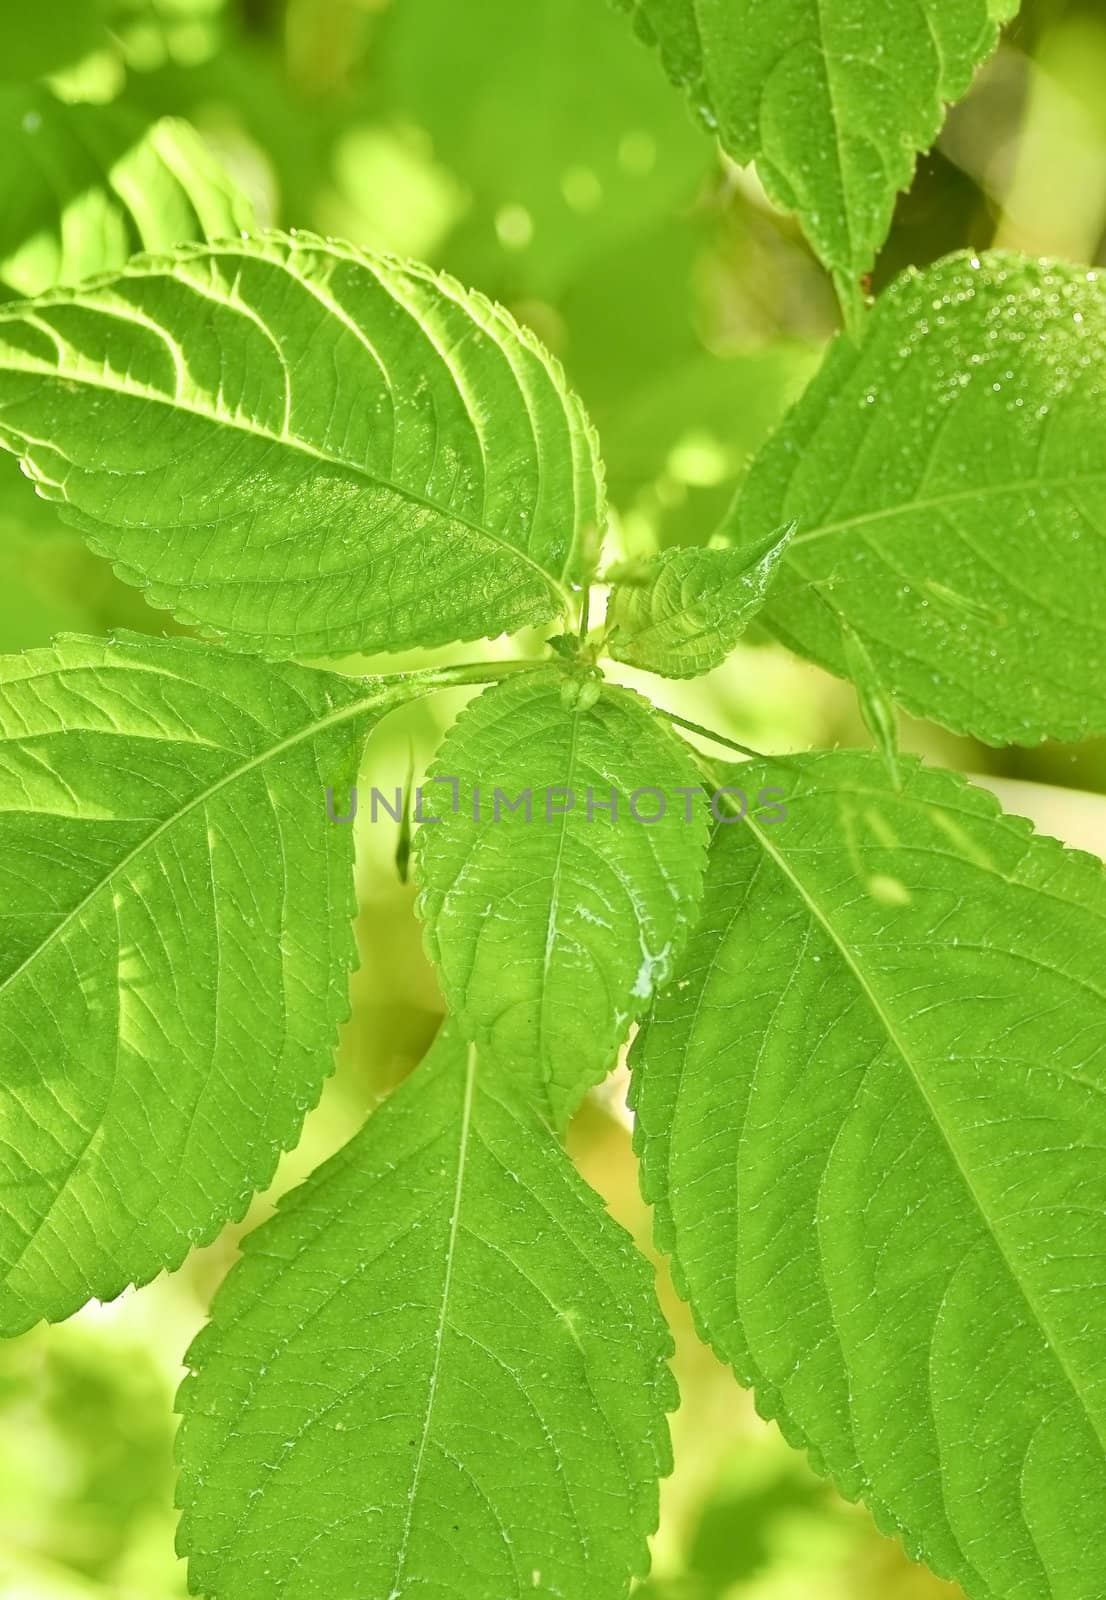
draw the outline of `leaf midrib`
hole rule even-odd
[[[221,791],[298,745],[334,727],[377,709],[383,714],[404,700],[414,698],[423,691],[408,684],[368,696],[314,720],[306,726],[235,767],[199,792],[165,818],[105,873],[59,921],[50,932],[0,984],[0,998],[17,980],[117,877],[148,849],[193,811],[206,804]]]
[[[390,492],[410,503],[460,525],[535,572],[567,613],[572,609],[569,596],[562,583],[523,547],[514,544],[491,528],[411,488],[371,472],[364,464],[338,456],[290,433],[279,433],[253,422],[247,425],[228,414],[220,414],[126,381],[103,383],[82,375],[61,374],[57,369],[33,361],[25,364],[5,364],[3,370],[72,384],[98,393],[119,395],[190,416],[216,428],[225,428],[252,439],[296,451],[320,463],[349,473],[375,488]],[[5,441],[5,433],[34,447],[60,452],[52,442],[35,438],[0,422],[0,446],[19,458],[25,451]],[[121,321],[134,323],[136,319],[100,308],[99,315],[118,316]],[[0,321],[38,321],[24,314],[23,318],[0,316]],[[59,483],[67,504],[73,504]]]
[[[394,1581],[388,1600],[400,1600],[403,1592],[401,1585],[408,1552],[415,1508],[426,1452],[430,1437],[443,1357],[444,1339],[448,1318],[460,1225],[477,1071],[477,1048],[470,1042],[466,1052],[466,1074],[458,1140],[457,1169],[452,1202],[442,1293],[436,1326],[434,1348],[425,1412],[409,1492],[403,1532],[398,1550]]]
[[[1062,1350],[1036,1300],[1017,1273],[1000,1237],[990,1219],[952,1136],[942,1120],[937,1108],[888,1009],[858,964],[850,948],[785,859],[773,846],[751,817],[745,817],[745,822],[765,853],[802,900],[830,940],[855,980],[890,1043],[902,1060],[949,1154],[1011,1280],[1024,1302],[1066,1382],[1106,1454],[1106,1432],[1087,1402],[1081,1386],[1068,1364]]]
[[[842,262],[828,259],[827,265],[845,275],[857,272],[861,269],[854,240],[850,188],[846,175],[842,135],[843,124],[838,109],[833,58],[826,42],[826,26],[822,0],[813,0],[813,6],[833,135],[834,160],[840,186],[842,222],[848,260]]]
[[[993,484],[974,485],[969,488],[940,495],[902,501],[851,517],[819,525],[793,537],[792,548],[824,537],[900,516],[1027,490],[1075,488],[1089,482],[1106,481],[1106,469],[1059,477],[1045,478],[1038,476]]]
[[[551,871],[551,891],[542,961],[542,971],[538,1029],[541,1052],[541,1074],[547,1100],[556,1122],[558,1110],[554,1104],[553,1093],[556,1082],[554,1065],[547,1053],[548,1032],[546,1023],[552,980],[553,962],[558,930],[565,850],[569,831],[569,809],[562,814],[555,855]],[[571,793],[578,760],[582,715],[578,703],[573,709],[564,790]]]

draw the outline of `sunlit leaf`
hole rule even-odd
[[[645,1541],[657,1519],[657,1477],[670,1467],[665,1412],[676,1398],[664,1362],[668,1346],[646,1265],[509,1082],[486,1068],[475,1049],[446,1035],[358,1136],[283,1202],[276,1218],[252,1235],[187,1360],[193,1372],[181,1391],[181,1551],[189,1555],[193,1589],[216,1600],[304,1600],[317,1596],[511,1600],[561,1596],[620,1600],[647,1563]]]
[[[418,832],[416,863],[431,954],[439,967],[446,1000],[465,1033],[479,1043],[493,1063],[516,1075],[558,1124],[567,1121],[586,1089],[608,1072],[630,1026],[668,973],[694,919],[704,862],[707,811],[698,773],[684,749],[642,699],[624,690],[577,682],[547,668],[495,686],[471,703],[444,740],[431,771],[423,813],[437,818]]]
[[[815,249],[855,302],[856,283],[870,268],[888,231],[897,192],[910,185],[917,153],[931,146],[943,122],[945,105],[963,96],[978,65],[990,54],[997,40],[997,22],[1016,9],[1015,0],[1004,0],[1000,14],[984,0],[924,0],[905,8],[882,0],[795,0],[783,7],[756,0],[614,0],[632,18],[639,35],[658,50],[670,78],[687,93],[697,113],[739,163],[754,162],[768,192],[781,207],[796,211]]]
[[[763,604],[795,529],[792,524],[751,552],[729,548],[672,548],[616,574],[606,621],[612,630],[609,648],[613,657],[630,665],[674,679],[704,674],[725,660]]]
[[[354,954],[351,831],[328,821],[324,789],[346,793],[354,780],[367,729],[396,698],[378,684],[226,655],[213,647],[128,638],[116,644],[77,639],[0,662],[0,1091],[0,1329],[7,1334],[68,1315],[89,1298],[107,1299],[181,1261],[190,1245],[209,1238],[271,1177],[279,1152],[292,1143],[328,1072]]]
[[[836,672],[847,672],[840,618],[856,630],[891,695],[910,711],[993,743],[1082,738],[1106,730],[1106,625],[1101,600],[1106,573],[1106,484],[1101,445],[1106,423],[1106,287],[1095,272],[998,253],[981,259],[957,257],[903,277],[880,299],[860,346],[840,338],[808,391],[757,458],[727,524],[738,545],[791,518],[798,529],[763,616],[785,641]]]
[[[501,309],[430,271],[313,238],[268,236],[137,259],[117,277],[0,310],[0,443],[24,457],[40,488],[152,602],[245,646],[274,654],[327,654],[478,638],[548,620],[571,607],[569,586],[589,570],[602,516],[602,488],[593,433],[555,363]]]
[[[959,778],[905,762],[903,791],[892,790],[876,755],[818,755],[738,769],[747,788],[768,781],[787,790],[787,819],[720,826],[713,850],[702,921],[633,1056],[639,1145],[660,1235],[703,1334],[756,1392],[759,1407],[850,1497],[866,1499],[882,1526],[974,1600],[1020,1595],[1085,1600],[1106,1588],[1099,1508],[1106,1498],[1106,1403],[1101,1354],[1106,1334],[1106,993],[1106,873],[1098,860],[1064,850]]]

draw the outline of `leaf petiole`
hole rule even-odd
[[[659,705],[655,705],[654,709],[675,726],[694,733],[712,742],[752,759],[767,761],[785,761],[790,758],[786,755],[772,755],[762,752],[679,715]]]

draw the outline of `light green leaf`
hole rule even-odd
[[[252,208],[232,188],[189,125],[171,118],[150,124],[119,106],[65,105],[43,88],[0,88],[0,130],[7,154],[0,176],[0,299],[29,296],[121,267],[135,251],[167,249],[188,241],[234,235],[252,223]]]
[[[588,573],[603,511],[601,477],[590,427],[552,359],[499,308],[424,269],[307,236],[263,239],[184,249],[164,258],[138,258],[116,278],[0,310],[0,443],[24,456],[41,489],[157,606],[268,654],[330,654],[471,639],[546,621],[570,608],[569,585]]]
[[[686,90],[696,111],[738,163],[754,162],[770,198],[786,209],[796,211],[814,248],[851,300],[888,233],[897,192],[910,186],[917,154],[931,146],[944,120],[944,107],[964,94],[978,65],[991,53],[999,32],[987,0],[923,0],[909,7],[889,5],[886,0],[794,0],[769,6],[761,0],[614,0],[632,16],[638,34],[658,49],[671,80]],[[1017,8],[1014,0],[1003,5],[1003,17]]]
[[[294,667],[272,667],[189,641],[157,643],[130,636],[114,644],[66,637],[54,648],[0,661],[0,1216],[0,1329],[8,1335],[149,1279],[243,1210],[295,1137],[328,1072],[338,1023],[348,1014],[347,978],[354,959],[351,831],[328,820],[325,788],[345,796],[355,778],[365,733],[401,691]]]
[[[747,789],[767,780],[787,788],[787,819],[719,828],[699,929],[634,1054],[635,1094],[646,1191],[703,1335],[757,1392],[758,1403],[850,1498],[864,1497],[886,1529],[974,1600],[1090,1600],[1106,1591],[1100,1508],[1106,1501],[1106,876],[1101,863],[1033,834],[1029,823],[1002,815],[992,797],[951,775],[905,762],[903,792],[892,791],[876,755],[820,755],[738,769]]]
[[[423,815],[438,817],[418,830],[415,870],[429,945],[448,1005],[465,1033],[500,1067],[526,1083],[536,1102],[558,1125],[567,1122],[586,1089],[608,1073],[632,1023],[667,976],[695,916],[704,865],[707,813],[696,769],[682,746],[643,701],[628,691],[594,683],[543,668],[485,691],[463,712],[439,750],[424,791]]]
[[[710,671],[728,656],[762,605],[795,529],[792,524],[754,551],[694,547],[669,549],[623,573],[617,572],[606,619],[613,632],[609,646],[611,656],[632,666],[671,678],[693,677]]]
[[[190,1556],[192,1588],[216,1600],[398,1600],[423,1595],[439,1600],[620,1600],[647,1565],[646,1537],[657,1526],[657,1477],[671,1466],[665,1416],[676,1398],[664,1361],[670,1343],[654,1299],[650,1271],[545,1128],[507,1082],[446,1033],[415,1073],[341,1152],[286,1198],[275,1218],[252,1235],[187,1360],[192,1372],[180,1392],[181,1551]]]
[[[58,518],[55,507],[38,497],[13,458],[0,452],[0,653],[49,645],[59,633],[100,634],[134,630],[163,638],[167,631],[181,632],[161,613],[148,608],[139,592],[120,583],[107,565],[86,548],[78,535]]]
[[[864,642],[891,695],[910,711],[991,743],[1034,743],[1047,736],[1075,740],[1106,729],[1106,628],[1101,603],[1106,557],[1106,472],[1101,451],[1106,419],[1106,289],[1096,273],[999,254],[979,260],[959,256],[899,280],[878,303],[860,348],[840,338],[811,387],[755,462],[726,525],[738,545],[793,517],[799,528],[762,618],[789,644],[839,674],[847,672],[839,618],[844,617]]]

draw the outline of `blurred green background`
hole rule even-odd
[[[603,0],[109,0],[54,0],[20,12],[19,45],[0,66],[0,79],[45,75],[65,97],[188,117],[269,225],[304,227],[429,260],[502,300],[560,356],[600,428],[614,505],[611,557],[709,537],[748,458],[810,375],[838,319],[831,290],[791,221],[770,207],[754,177],[726,162]],[[167,1600],[186,1591],[172,1548],[172,1397],[183,1352],[246,1227],[266,1216],[276,1196],[347,1138],[371,1105],[419,1059],[441,1010],[406,886],[394,870],[395,829],[359,822],[361,964],[335,1077],[270,1195],[176,1276],[0,1349],[0,1600]],[[1106,20],[1100,0],[1026,0],[1021,17],[903,196],[874,284],[968,244],[1106,262]],[[807,1470],[698,1341],[661,1268],[661,1292],[676,1331],[683,1407],[674,1419],[677,1471],[666,1486],[653,1575],[640,1600],[937,1600],[960,1592],[929,1577]],[[7,458],[0,459],[0,650],[32,648],[58,632],[172,628],[64,530]],[[679,687],[621,673],[677,711],[767,750],[867,742],[850,688],[756,640],[707,678]],[[1000,752],[905,723],[904,746],[994,782],[1007,804],[1075,843],[1106,853],[1106,743]],[[629,1151],[622,1076],[616,1075],[579,1116],[571,1141],[584,1171],[646,1249],[650,1230]],[[425,763],[462,697],[450,694],[392,721],[373,738],[365,780],[390,790]]]

